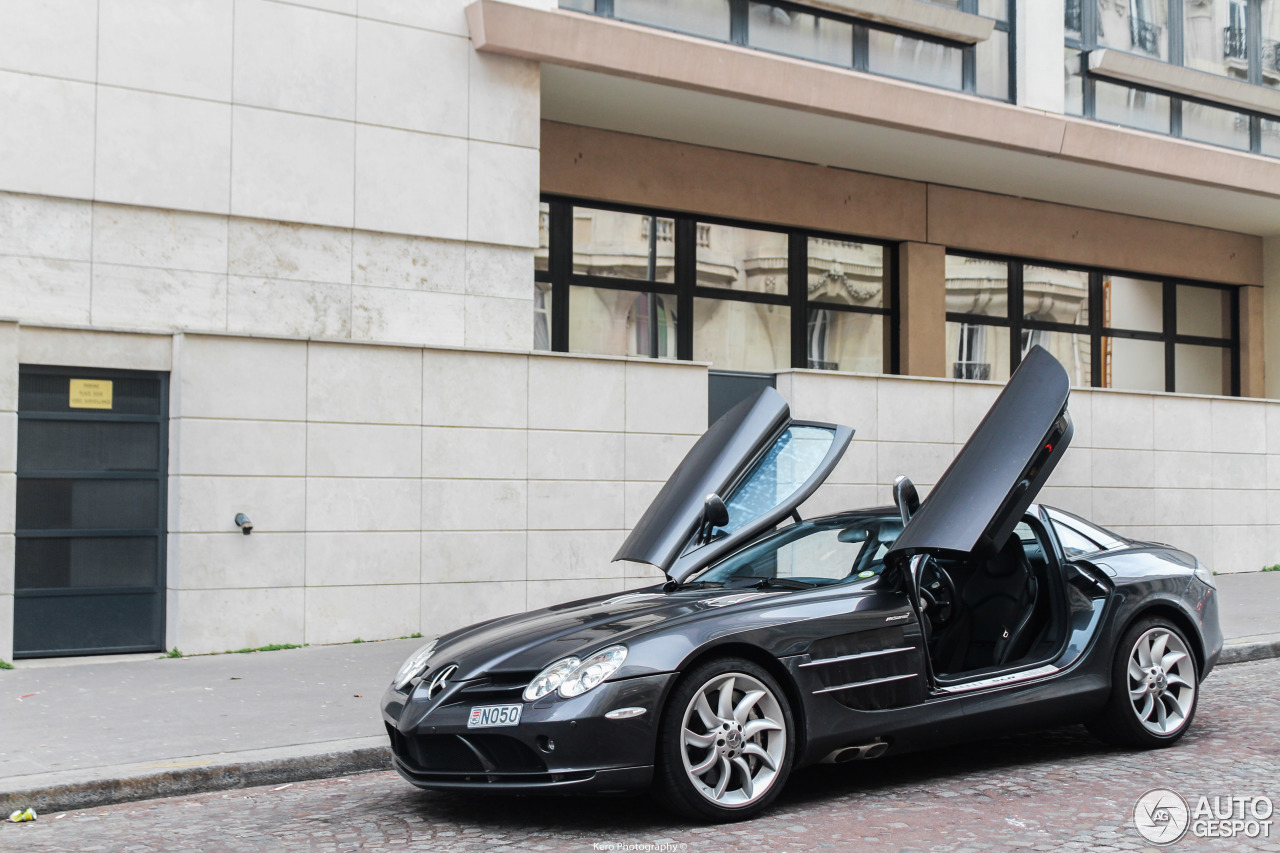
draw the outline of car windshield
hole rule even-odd
[[[846,516],[791,525],[712,566],[692,579],[691,583],[721,585],[728,587],[806,587],[848,582],[867,582],[880,574],[884,556],[903,528],[898,516],[878,513]]]

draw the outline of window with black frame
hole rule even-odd
[[[952,378],[1005,381],[1025,353],[1034,345],[1043,346],[1062,363],[1075,386],[1220,395],[1239,395],[1238,293],[1234,287],[1039,264],[1007,258],[949,253],[946,258],[947,348]]]
[[[924,0],[929,3],[995,19],[991,37],[974,45],[783,0],[559,0],[560,7],[843,67],[1008,101],[1014,100],[1011,70],[1014,61],[1012,7],[1010,0]]]
[[[828,234],[547,197],[540,207],[541,237],[535,263],[534,338],[535,348],[595,354],[690,359],[709,362],[719,370],[766,372],[794,367],[875,373],[896,371],[892,254],[882,243]]]
[[[1068,113],[1244,151],[1280,157],[1280,121],[1276,117],[1117,80],[1089,71],[1088,52],[1097,49],[1121,51],[1266,88],[1280,88],[1280,0],[1066,0],[1066,109]]]

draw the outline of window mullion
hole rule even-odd
[[[691,217],[676,217],[675,222],[674,277],[677,290],[677,359],[684,360],[693,360],[693,323],[694,305],[693,290],[696,280],[697,223]]]

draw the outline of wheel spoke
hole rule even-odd
[[[1166,729],[1168,720],[1167,710],[1163,701],[1155,701],[1155,707],[1158,725],[1162,731]]]
[[[736,679],[732,676],[728,676],[722,683],[718,697],[717,715],[723,722],[730,722],[733,718],[733,710],[732,695]]]
[[[690,772],[697,776],[702,776],[712,768],[722,758],[714,748],[703,761],[691,767]]]
[[[1176,651],[1168,651],[1160,660],[1160,667],[1168,674],[1171,667],[1187,657],[1184,653]]]
[[[743,755],[750,755],[755,756],[766,766],[771,770],[777,770],[776,763],[772,756],[760,746],[754,743],[752,744],[747,744],[743,751]]]
[[[1131,658],[1128,665],[1128,673],[1130,678],[1135,681],[1141,681],[1145,679],[1145,673],[1139,663]]]
[[[1139,664],[1143,669],[1149,668],[1152,664],[1151,650],[1149,638],[1145,637],[1139,640],[1136,650]]]
[[[1136,700],[1148,692],[1149,687],[1144,680],[1137,688],[1129,690],[1131,699]]]
[[[1171,692],[1167,692],[1160,698],[1168,700],[1171,707],[1168,710],[1174,714],[1179,722],[1186,719],[1186,710],[1178,699]]]
[[[1167,633],[1162,633],[1153,638],[1150,651],[1150,658],[1153,662],[1161,659],[1164,655],[1170,635]]]
[[[768,731],[781,731],[782,727],[779,723],[767,718],[760,718],[748,722],[744,725],[743,732],[744,739],[750,740],[759,734]]]
[[[731,773],[731,766],[727,758],[719,757],[720,776],[713,793],[715,799],[720,799],[726,791]]]
[[[740,771],[742,778],[742,790],[745,796],[750,800],[754,794],[754,783],[749,765],[743,757],[739,756],[733,759],[733,765]]]
[[[1184,679],[1179,675],[1174,673],[1169,673],[1166,677],[1167,683],[1170,687],[1175,686],[1192,687],[1194,686]]]
[[[1155,701],[1149,692],[1146,696],[1142,707],[1139,711],[1139,718],[1146,722],[1149,718]]]
[[[745,725],[749,713],[759,700],[765,695],[764,691],[750,691],[744,696],[733,710],[733,718],[737,723]]]
[[[698,734],[687,728],[684,731],[684,741],[686,745],[702,748],[706,748],[713,745],[715,738],[713,734]]]
[[[704,692],[700,692],[695,702],[695,710],[706,728],[710,730],[718,728],[720,724],[720,720],[711,708]]]

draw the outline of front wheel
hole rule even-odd
[[[1149,748],[1167,747],[1179,740],[1190,726],[1196,710],[1198,698],[1198,676],[1195,658],[1182,632],[1167,621],[1158,617],[1141,620],[1126,632],[1117,650],[1112,675],[1112,694],[1101,717],[1089,725],[1090,732],[1111,743]]]
[[[793,717],[785,693],[768,672],[748,659],[726,658],[704,663],[686,675],[674,689],[664,709],[659,735],[655,792],[668,808],[693,818],[718,822],[744,820],[758,815],[779,795],[793,763],[795,744]]]

